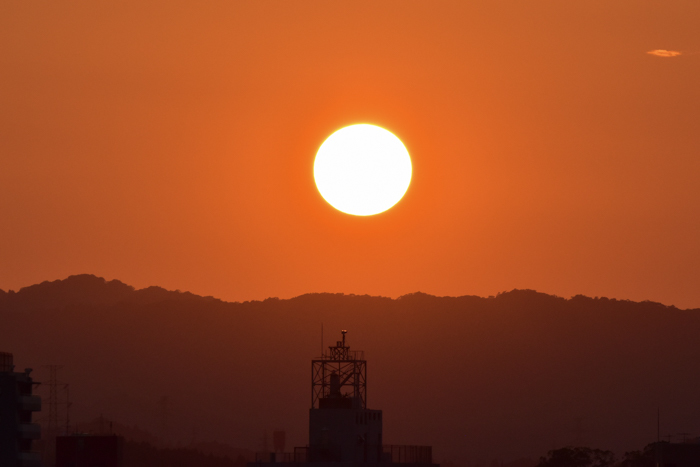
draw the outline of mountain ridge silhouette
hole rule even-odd
[[[186,299],[217,300],[212,297],[203,297],[188,292],[170,291],[158,286],[152,286],[141,289],[137,289],[118,280],[107,281],[103,278],[90,274],[70,275],[62,280],[47,281],[21,288],[16,292],[12,291],[6,292],[0,289],[0,306],[11,307],[19,305],[34,308],[53,308],[78,303],[97,305],[111,305],[121,302],[127,302],[143,304],[169,300]]]
[[[467,301],[473,299],[489,300],[493,299],[506,302],[516,300],[521,304],[526,300],[539,304],[548,301],[554,302],[562,300],[579,303],[591,300],[599,302],[628,303],[671,309],[678,309],[673,305],[666,305],[648,300],[637,302],[631,300],[602,297],[590,297],[578,294],[568,299],[530,289],[516,289],[500,292],[496,296],[482,297],[473,295],[453,296],[437,296],[418,291],[400,296],[395,299],[382,296],[348,294],[340,293],[307,293],[287,299],[272,297],[263,300],[237,301],[231,302],[208,296],[201,296],[189,292],[173,291],[157,286],[151,286],[141,289],[137,289],[116,279],[108,281],[101,277],[91,274],[70,275],[65,279],[46,281],[21,288],[17,292],[0,290],[0,306],[11,308],[20,302],[22,306],[50,308],[79,303],[98,305],[116,304],[121,302],[143,304],[182,299],[212,301],[224,303],[260,303],[270,300],[283,300],[302,301],[307,297],[359,297],[392,300],[448,300]]]

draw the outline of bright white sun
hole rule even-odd
[[[411,181],[412,167],[409,154],[402,142],[390,132],[377,126],[366,124],[357,124],[340,129],[327,138],[319,149],[314,162],[314,176],[317,187],[324,199],[335,208],[345,213],[360,216],[368,216],[377,214],[387,210],[396,204],[404,195]]]

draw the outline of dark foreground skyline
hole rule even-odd
[[[163,396],[170,402],[167,435],[173,442],[190,440],[194,429],[198,437],[256,450],[264,430],[286,429],[290,446],[305,443],[310,359],[321,353],[321,322],[329,345],[340,329],[349,329],[350,345],[366,351],[368,363],[368,404],[385,410],[385,441],[434,445],[436,460],[450,459],[462,463],[540,456],[556,446],[585,445],[618,452],[636,449],[655,439],[657,406],[661,413],[662,434],[699,433],[700,404],[695,396],[700,378],[695,370],[698,353],[695,336],[700,332],[700,310],[683,310],[649,302],[640,303],[579,296],[565,299],[531,291],[512,291],[493,297],[435,297],[417,293],[397,299],[336,294],[311,294],[288,300],[269,299],[260,302],[230,303],[154,287],[138,291],[118,281],[107,282],[94,276],[73,276],[65,280],[39,284],[12,294],[0,293],[0,341],[15,354],[18,367],[62,364],[61,379],[71,384],[74,420],[88,420],[100,415],[162,435],[158,408]]]

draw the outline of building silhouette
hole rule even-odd
[[[696,438],[697,439],[687,440],[679,443],[661,442],[654,443],[653,448],[657,459],[656,464],[660,467],[695,467],[700,465],[700,439]]]
[[[41,457],[39,452],[33,451],[33,442],[41,437],[40,425],[32,422],[32,413],[41,410],[41,397],[32,394],[35,383],[30,376],[32,370],[28,368],[23,372],[14,372],[13,355],[9,353],[0,352],[0,466],[17,467],[41,467]]]
[[[412,464],[416,466],[437,467],[432,461],[432,446],[383,445],[383,415],[381,410],[372,410],[367,407],[367,365],[363,351],[352,351],[346,343],[346,331],[342,330],[342,339],[328,349],[320,358],[312,360],[311,371],[311,406],[309,412],[309,441],[307,446],[294,448],[294,453],[260,453],[249,467],[289,467],[293,464],[310,463],[317,467],[336,467],[341,464],[345,467],[370,464]]]
[[[106,435],[92,434],[73,434],[66,436],[58,436],[56,439],[56,467],[121,467],[123,464],[123,454],[124,438],[113,434]]]

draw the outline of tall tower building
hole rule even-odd
[[[33,441],[40,438],[40,426],[32,422],[32,413],[41,410],[41,397],[32,394],[34,382],[30,376],[31,368],[21,372],[14,372],[13,355],[9,353],[0,352],[0,466],[15,467],[41,467],[41,454],[32,450]]]
[[[363,351],[352,351],[346,343],[346,331],[342,330],[342,339],[311,363],[311,406],[309,412],[309,444],[304,447],[295,447],[293,453],[261,453],[249,467],[297,467],[302,463],[310,463],[317,467],[356,467],[374,464],[378,467],[389,467],[393,464],[410,464],[414,467],[440,467],[432,463],[432,446],[383,445],[383,411],[369,409],[367,405],[367,365]]]
[[[361,462],[366,463],[382,462],[382,411],[367,409],[367,387],[366,383],[367,365],[363,351],[352,351],[346,344],[346,331],[342,330],[342,338],[318,359],[312,360],[311,392],[312,396],[309,418],[309,461]]]

